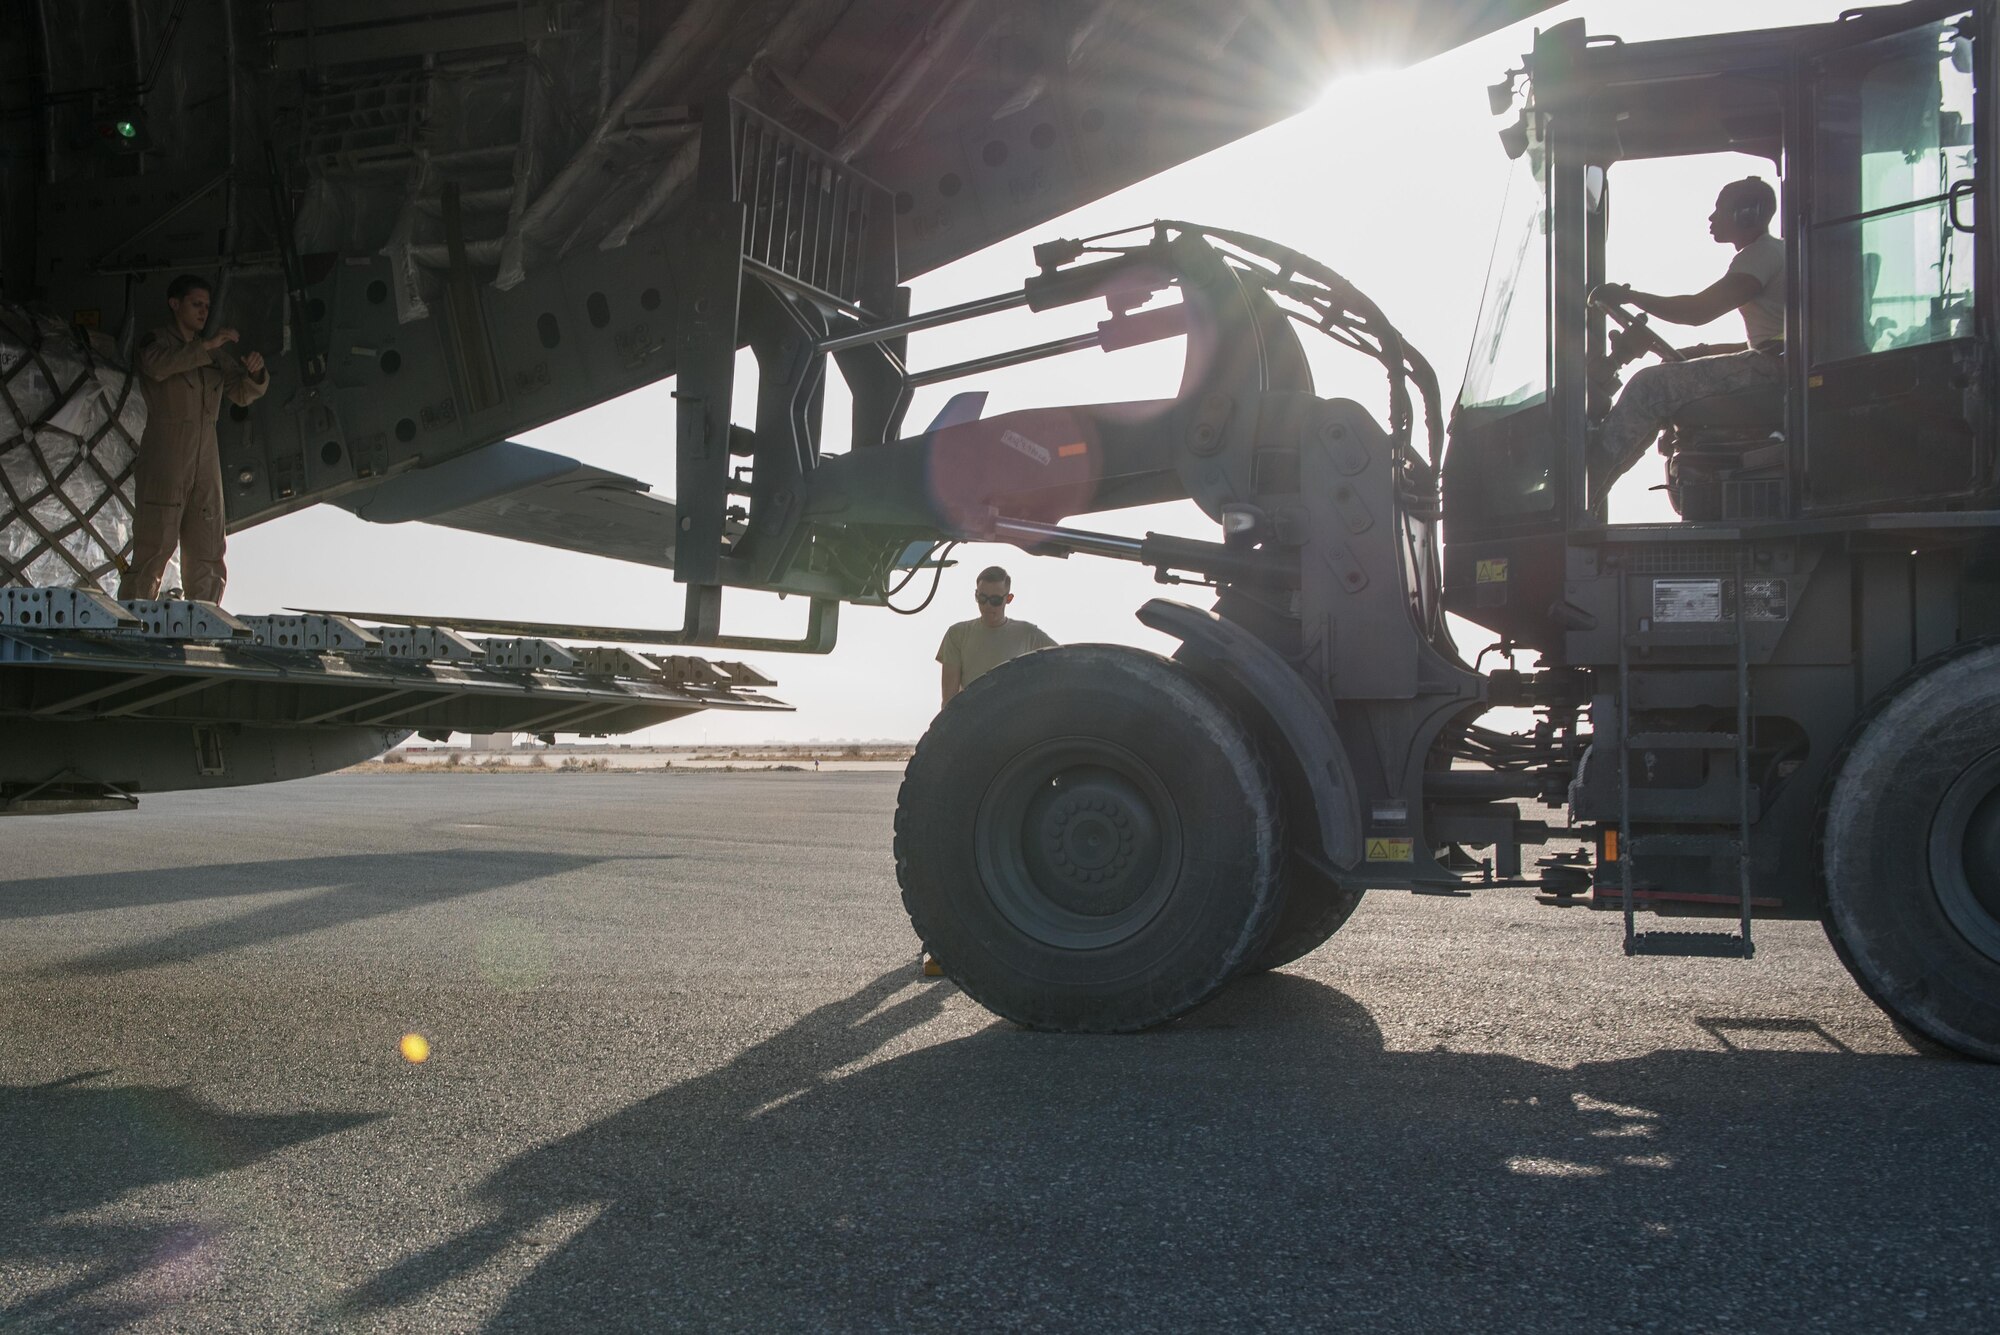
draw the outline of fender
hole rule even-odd
[[[1181,641],[1183,648],[1177,658],[1202,672],[1222,675],[1239,690],[1231,693],[1260,713],[1269,735],[1280,741],[1308,784],[1312,796],[1323,860],[1336,870],[1352,870],[1361,860],[1363,846],[1357,787],[1349,761],[1329,714],[1279,654],[1248,631],[1206,610],[1163,599],[1151,599],[1136,612],[1141,623]]]

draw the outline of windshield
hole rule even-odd
[[[1547,391],[1547,220],[1545,189],[1540,166],[1543,156],[1538,145],[1520,156],[1508,185],[1460,399],[1461,408],[1514,406],[1533,400]]]

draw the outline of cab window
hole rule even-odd
[[[1840,51],[1818,65],[1815,100],[1811,336],[1815,362],[1826,362],[1971,335],[1972,299],[1973,62],[1966,15]]]

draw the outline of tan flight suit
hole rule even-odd
[[[246,407],[268,389],[268,374],[254,380],[226,345],[211,352],[197,339],[184,339],[175,325],[155,329],[142,344],[136,359],[148,414],[135,468],[135,536],[129,566],[119,584],[119,599],[158,598],[165,567],[179,542],[185,596],[198,601],[219,602],[226,580],[224,501],[215,426],[224,396]]]

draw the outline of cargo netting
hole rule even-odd
[[[110,339],[0,302],[0,585],[112,589],[126,564],[133,534],[133,469],[147,414],[135,375],[117,363]]]

